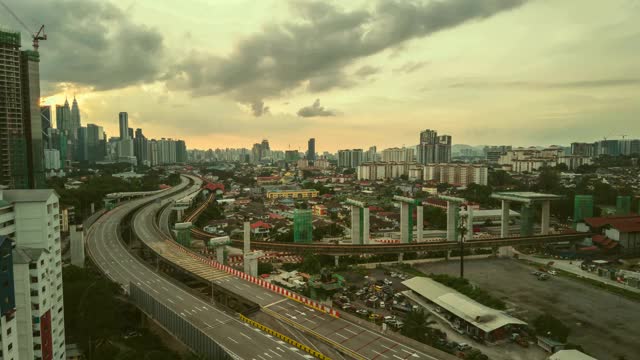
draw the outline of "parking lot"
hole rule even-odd
[[[541,281],[530,273],[535,269],[518,261],[509,259],[483,259],[465,261],[465,277],[493,295],[502,298],[507,303],[512,315],[530,323],[541,313],[550,313],[571,328],[570,342],[582,345],[587,352],[599,359],[615,359],[622,355],[628,359],[637,358],[640,348],[635,336],[640,319],[640,304],[568,278],[552,276],[546,281]],[[459,274],[459,262],[455,261],[446,262],[420,264],[416,267],[425,273],[443,273],[455,276]]]

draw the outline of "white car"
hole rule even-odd
[[[548,274],[556,276],[554,275],[557,275],[557,272],[554,270],[548,270],[548,272],[547,270]]]

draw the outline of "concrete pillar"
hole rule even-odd
[[[180,209],[176,210],[176,221],[182,221],[184,214],[184,209]]]
[[[243,227],[244,240],[244,244],[243,255],[246,256],[250,251],[250,223],[248,222],[244,222]]]
[[[401,204],[400,221],[401,243],[408,243],[412,241],[409,238],[409,216],[413,216],[409,212],[409,204],[402,202]]]
[[[492,257],[497,257],[498,255],[498,247],[493,247],[491,248],[492,252]]]
[[[216,249],[216,261],[221,264],[224,264],[225,262],[224,254],[225,246],[218,246]]]
[[[450,250],[446,250],[445,253],[445,260],[449,260],[450,258],[451,251]]]
[[[447,201],[447,241],[457,241],[456,236],[456,212],[460,210],[457,203],[449,201]]]
[[[467,209],[467,232],[464,239],[465,241],[468,240],[473,239],[473,210],[470,206]]]
[[[423,212],[423,206],[420,205],[416,207],[416,212],[417,216],[416,221],[416,242],[421,242],[423,239],[423,226],[424,220],[423,222],[424,217]]]
[[[363,208],[363,236],[362,243],[365,244],[369,244],[370,242],[370,222],[369,207],[367,206]]]
[[[85,259],[83,229],[81,225],[78,229],[76,225],[70,225],[70,234],[71,260],[71,264],[84,269]]]
[[[399,253],[398,256],[398,262],[403,262],[403,257],[404,253]]]
[[[542,202],[541,213],[541,234],[544,235],[548,235],[549,233],[550,217],[550,200],[546,200]]]
[[[360,240],[360,214],[359,209],[361,209],[357,206],[353,205],[351,207],[351,232],[352,244],[356,245],[357,244],[361,244],[362,240],[361,238]]]
[[[510,206],[510,202],[506,200],[502,200],[502,206],[501,227],[501,236],[502,238],[510,236],[509,235],[509,228]]]
[[[249,268],[250,266],[249,275],[256,277],[258,276],[258,260],[257,258],[253,258],[249,260]]]
[[[334,257],[334,266],[337,267],[339,266],[339,256],[337,255],[335,256]]]

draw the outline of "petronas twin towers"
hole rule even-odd
[[[63,106],[56,106],[56,110],[57,128],[62,131],[63,131],[70,137],[77,140],[77,134],[78,130],[81,126],[81,122],[80,113],[77,101],[74,95],[74,97],[71,108],[66,98]]]

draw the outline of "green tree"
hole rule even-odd
[[[402,334],[415,340],[422,342],[427,342],[428,334],[432,328],[431,325],[435,324],[435,321],[431,320],[429,314],[425,313],[423,309],[415,310],[408,314],[405,320],[404,325],[401,330]]]
[[[316,274],[320,272],[322,266],[319,256],[309,252],[304,254],[302,263],[300,267],[299,266],[299,271],[304,272],[310,274]]]
[[[535,329],[537,335],[547,337],[560,342],[566,342],[568,337],[570,333],[570,328],[556,318],[549,314],[543,314],[538,317],[534,320],[533,325]]]
[[[538,177],[536,185],[539,191],[550,193],[557,193],[560,188],[560,175],[559,171],[549,167],[545,167],[541,168]]]
[[[272,263],[264,262],[259,262],[258,265],[258,274],[270,274],[273,270],[274,272],[274,267]]]

